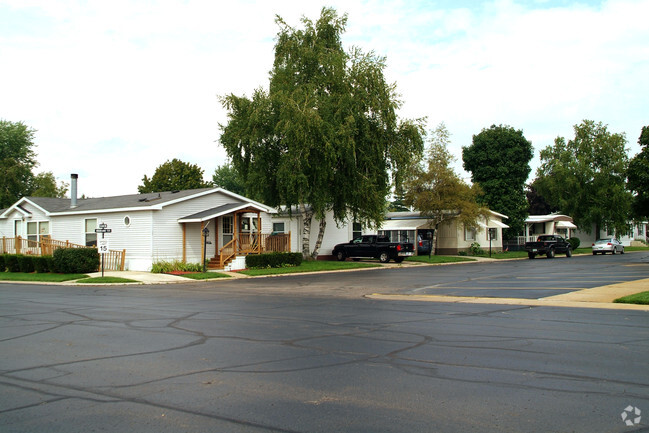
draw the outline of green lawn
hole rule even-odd
[[[197,273],[182,274],[179,276],[191,279],[200,280],[205,280],[223,278],[231,278],[231,276],[229,275],[217,272],[201,272]]]
[[[252,269],[240,271],[240,273],[251,276],[271,275],[307,272],[314,272],[335,270],[380,267],[380,263],[350,262],[346,261],[342,262],[334,261],[304,261],[300,266],[262,269]]]
[[[614,300],[615,303],[642,304],[645,305],[649,305],[649,291],[645,291],[640,293],[619,298]]]
[[[78,283],[89,284],[110,284],[135,283],[139,283],[139,281],[124,278],[116,277],[108,277],[99,277],[85,278],[78,281]]]
[[[408,257],[406,261],[427,263],[431,264],[450,263],[458,262],[475,261],[476,259],[470,257],[456,256],[449,256],[439,255],[430,257],[426,255],[419,256]]]
[[[19,281],[42,282],[62,282],[81,279],[89,277],[85,274],[66,274],[44,273],[22,273],[18,272],[14,273],[10,272],[0,273],[0,280],[5,281]]]

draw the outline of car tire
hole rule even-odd
[[[625,254],[624,247],[623,247],[621,251],[621,254]]]
[[[597,255],[597,253],[593,251],[592,254],[592,255],[596,256],[594,255]]]
[[[616,249],[615,247],[614,247],[611,252],[612,255],[615,255],[617,250]]]
[[[536,255],[534,253],[528,252],[528,257],[530,260],[535,258]]]
[[[566,253],[566,257],[572,257],[572,252],[571,248],[568,248]]]
[[[547,254],[547,258],[551,259],[555,257],[555,253],[554,249],[550,249]]]
[[[385,252],[381,252],[379,256],[379,261],[382,263],[388,263],[390,259],[388,253],[384,251]]]
[[[338,251],[336,255],[337,260],[340,261],[344,261],[346,258],[345,253],[342,251]]]

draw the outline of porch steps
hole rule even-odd
[[[220,256],[215,256],[210,259],[207,265],[207,269],[213,270],[220,269],[221,269],[220,264]],[[231,259],[224,264],[224,266],[227,266]]]

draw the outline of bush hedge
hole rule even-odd
[[[0,254],[0,272],[5,272],[6,270],[5,261],[4,256],[5,258],[5,254]]]
[[[283,253],[273,252],[275,253],[270,253],[255,255],[250,255],[246,256],[246,266],[251,269],[260,268],[271,268],[295,266],[299,266],[302,262],[302,253]]]
[[[17,255],[5,255],[4,260],[5,258],[5,265],[7,269],[8,272],[20,272],[20,267]]]
[[[100,256],[97,249],[93,248],[64,248],[55,250],[53,257],[53,264],[56,272],[63,273],[85,273],[94,272],[99,269],[100,260]]]
[[[18,255],[17,258],[20,271],[20,272],[25,273],[31,273],[35,271],[34,265],[33,256],[29,255]]]
[[[51,256],[34,256],[33,259],[34,268],[37,273],[46,273],[50,272],[49,264]]]
[[[580,245],[580,239],[576,237],[572,237],[568,239],[569,244],[570,242],[571,248],[574,252]]]

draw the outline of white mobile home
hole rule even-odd
[[[76,185],[72,185],[73,197],[68,199],[33,197],[23,197],[10,207],[0,211],[0,238],[4,239],[0,247],[8,251],[7,245],[13,245],[13,253],[19,245],[7,241],[16,239],[27,242],[27,248],[46,239],[86,246],[96,245],[99,234],[95,230],[104,225],[110,232],[103,235],[109,240],[109,249],[125,252],[123,269],[132,270],[150,270],[153,262],[178,260],[194,263],[202,263],[203,256],[211,260],[215,267],[223,267],[240,253],[246,254],[257,253],[267,250],[287,250],[289,236],[270,236],[272,225],[270,216],[275,212],[272,208],[220,188],[210,188],[97,198],[76,199]],[[77,181],[73,175],[73,184]]]

